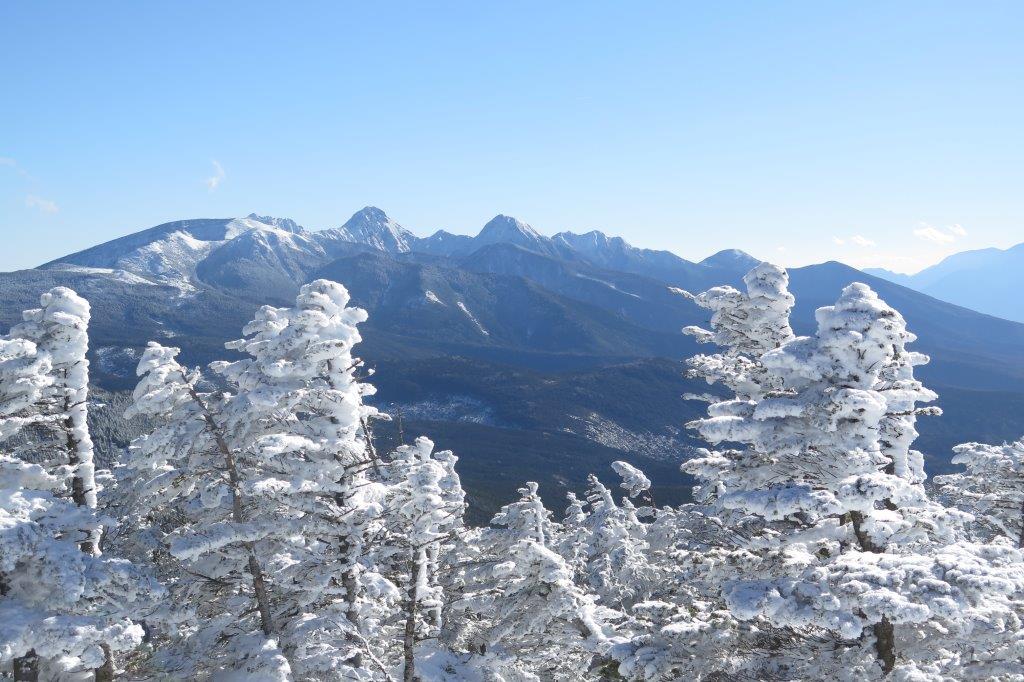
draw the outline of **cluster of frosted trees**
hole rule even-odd
[[[1024,444],[959,446],[954,460],[966,468],[926,491],[922,454],[912,449],[916,419],[936,397],[913,376],[927,358],[905,347],[914,340],[900,315],[861,283],[847,287],[835,305],[818,310],[816,334],[797,338],[788,324],[792,301],[785,271],[764,263],[745,276],[746,292],[723,286],[689,298],[711,311],[710,327],[683,330],[720,350],[689,360],[689,373],[718,387],[705,417],[689,425],[709,444],[681,467],[697,480],[693,504],[657,507],[644,472],[622,461],[614,464],[622,490],[611,490],[592,476],[584,500],[570,494],[563,517],[556,519],[531,482],[482,529],[464,525],[464,497],[452,452],[436,452],[427,438],[381,453],[372,440],[372,421],[386,418],[364,402],[373,391],[352,351],[365,311],[351,307],[344,287],[321,279],[302,287],[293,308],[263,307],[230,347],[240,359],[213,363],[205,371],[178,363],[178,350],[151,343],[140,360],[130,415],[147,428],[109,470],[95,470],[87,423],[87,303],[68,288],[52,289],[0,343],[0,671],[17,679],[462,680],[892,679],[897,680],[1024,679]]]

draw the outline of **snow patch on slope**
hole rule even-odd
[[[586,438],[601,445],[663,461],[682,461],[685,443],[675,436],[632,431],[594,412],[584,416],[568,415],[577,424],[566,430]]]
[[[461,300],[456,304],[462,311],[478,329],[484,336],[489,336],[489,333],[471,312]]]
[[[588,276],[581,273],[576,273],[577,277],[602,284],[617,292],[630,296],[637,299],[642,299],[639,295],[619,289],[618,287],[611,283],[600,279]]]
[[[127,270],[152,274],[163,282],[183,288],[192,288],[189,283],[194,272],[196,264],[208,255],[214,247],[223,242],[214,242],[202,241],[183,231],[177,231],[171,233],[164,239],[147,244],[119,259],[118,265]]]
[[[440,396],[411,403],[388,403],[378,407],[393,418],[400,417],[404,420],[441,421],[495,425],[496,421],[491,407],[476,398],[465,395],[454,395],[450,396]]]
[[[54,268],[63,271],[83,274],[107,276],[112,279],[129,284],[133,284],[153,286],[157,286],[157,283],[136,274],[123,269],[103,268],[61,264]]]

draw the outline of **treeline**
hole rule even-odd
[[[959,446],[954,460],[966,468],[926,489],[922,454],[912,449],[917,416],[938,414],[934,395],[913,374],[928,358],[907,348],[915,340],[900,315],[863,284],[848,285],[835,305],[818,309],[816,335],[796,338],[788,322],[793,303],[785,270],[762,263],[745,276],[746,292],[723,286],[688,297],[711,312],[709,328],[684,329],[718,351],[689,359],[688,374],[725,388],[730,397],[686,396],[710,402],[706,417],[689,424],[709,445],[681,466],[698,480],[692,505],[658,507],[645,473],[622,461],[613,464],[623,489],[615,492],[591,476],[585,500],[570,494],[564,516],[556,520],[531,482],[483,528],[469,527],[455,456],[422,438],[387,452],[374,447],[373,423],[388,418],[367,404],[370,373],[353,354],[365,316],[339,284],[321,279],[303,286],[292,308],[263,307],[229,346],[243,358],[193,369],[177,362],[178,349],[150,343],[138,365],[139,382],[126,413],[148,427],[108,469],[96,471],[88,425],[88,303],[68,288],[51,289],[0,342],[0,672],[19,680],[143,679],[290,680],[591,680],[763,679],[1024,680],[1024,444]]]

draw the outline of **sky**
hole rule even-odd
[[[1024,242],[1024,2],[868,2],[593,2],[262,3],[258,2],[0,2],[0,271],[31,267],[88,246],[171,220],[260,214],[292,218],[311,229],[336,227],[364,205],[376,205],[419,236],[440,228],[473,235],[495,213],[514,215],[544,233],[600,229],[642,247],[667,249],[693,260],[730,247],[791,267],[832,259],[912,273],[956,251]]]

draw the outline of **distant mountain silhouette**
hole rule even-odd
[[[1024,252],[1024,242],[1005,250],[990,248],[963,252],[949,256],[939,263],[913,275],[902,274],[880,269],[867,269],[866,272],[922,292],[943,300],[1007,319],[1024,322]]]

